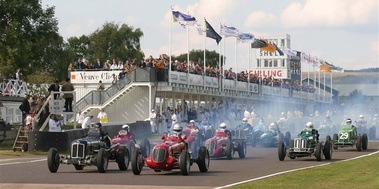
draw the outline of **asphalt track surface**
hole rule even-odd
[[[206,173],[200,173],[196,163],[194,163],[188,176],[182,176],[179,170],[156,172],[147,167],[142,170],[141,175],[133,175],[130,165],[127,171],[119,171],[116,162],[110,162],[107,172],[103,174],[98,172],[96,166],[86,167],[81,171],[76,171],[73,165],[67,165],[61,164],[57,173],[50,173],[47,166],[46,156],[42,156],[6,157],[0,156],[0,189],[49,188],[67,188],[89,187],[93,189],[114,187],[144,189],[145,188],[180,188],[184,189],[191,188],[213,188],[227,185],[280,172],[305,167],[320,165],[324,163],[329,163],[347,159],[371,153],[379,150],[379,141],[370,141],[368,150],[359,152],[354,148],[347,148],[339,149],[333,152],[332,160],[317,162],[315,157],[307,157],[291,160],[287,157],[282,163],[278,159],[277,148],[254,148],[248,147],[246,158],[240,159],[236,153],[233,160],[227,160],[226,158],[212,159],[210,163],[210,170]]]

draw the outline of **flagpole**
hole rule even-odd
[[[248,71],[247,69],[248,77],[248,92],[250,92],[250,87],[249,89],[250,85],[250,64],[251,54],[250,47],[250,43],[247,43],[248,45],[247,44],[248,48]]]
[[[187,30],[187,78],[189,77],[189,29],[188,24],[186,28]],[[187,87],[189,87],[189,79],[187,79],[187,83]]]
[[[224,54],[223,59],[223,77],[224,81],[226,81],[225,72],[225,65],[226,67],[225,58],[225,43],[226,39],[224,35],[225,40],[224,38],[223,43],[223,56]],[[225,82],[223,82],[223,88],[222,88],[224,91],[224,86]]]
[[[325,84],[325,71],[323,72],[324,76],[323,75],[324,79],[324,93],[323,91],[324,95],[323,95],[325,99],[326,94],[325,91],[326,93],[325,89],[326,91]]]
[[[331,70],[330,74],[331,74],[330,77],[331,75],[331,79],[330,83],[331,87],[330,86],[331,90],[330,88],[331,97],[331,101],[333,97],[333,92],[332,94],[333,90],[333,82],[332,84],[333,79],[333,75],[332,72],[333,73]]]
[[[203,42],[204,46],[203,44],[204,52],[204,63],[203,68],[204,66],[203,80],[204,90],[205,88],[205,84],[206,84],[205,80],[206,72],[206,32],[203,39]]]
[[[221,44],[217,45],[219,46],[219,74],[218,72],[219,76],[218,78],[220,78],[221,78],[221,80],[219,79],[219,83],[221,81],[221,84],[222,84],[223,83],[222,78],[222,77],[220,77],[220,76],[221,72],[220,74],[221,64]],[[218,89],[219,89],[219,92],[220,90],[221,87],[222,86],[220,85]],[[221,27],[219,30],[219,33],[221,33]]]
[[[173,20],[172,6],[171,8],[171,20],[169,20],[169,68],[168,73],[169,77],[168,78],[169,82],[169,86],[171,86],[171,82],[170,75],[171,70],[172,54],[171,50],[172,46],[172,30],[171,32],[172,27],[172,23],[171,23]]]
[[[235,86],[237,83],[237,77],[238,77],[237,73],[238,75],[237,70],[237,38],[235,38],[235,60],[234,58],[235,66],[235,74],[236,72],[235,77]],[[236,90],[237,92],[237,88],[236,86]]]
[[[318,92],[319,97],[321,94],[321,84],[320,86],[321,80],[321,70],[319,70],[318,74],[319,72],[319,80],[318,89],[319,87]]]

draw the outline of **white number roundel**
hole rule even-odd
[[[347,139],[348,137],[348,133],[344,132],[345,133],[340,133],[340,139]]]

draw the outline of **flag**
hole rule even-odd
[[[239,31],[234,27],[229,27],[225,25],[221,25],[220,28],[220,34],[224,36],[225,37],[238,37],[239,35]]]
[[[324,64],[328,66],[329,66],[329,67],[331,70],[331,72],[335,72],[342,73],[344,72],[344,69],[340,67],[336,66],[325,61]]]
[[[190,25],[195,26],[193,25],[197,24],[197,22],[196,18],[186,14],[182,13],[181,12],[172,10],[173,18],[173,22],[178,22],[181,26],[185,27],[186,25]]]
[[[267,46],[262,48],[261,47],[261,51],[266,51],[274,53],[276,50],[275,46],[270,43],[265,42],[267,43]]]
[[[219,44],[219,42],[220,42],[222,38],[213,28],[205,19],[206,31],[206,37],[208,37],[216,40],[217,44]]]
[[[267,47],[268,45],[266,41],[259,39],[254,39],[254,41],[255,42],[251,43],[251,48],[260,48]]]
[[[322,71],[331,72],[331,68],[329,66],[325,65],[321,64],[323,65],[320,65],[320,71]]]
[[[280,50],[274,42],[273,44],[275,47],[276,51],[278,51],[278,52],[282,57],[284,55],[283,51]]]
[[[283,47],[283,49],[284,53],[290,56],[297,56],[297,51],[291,49],[286,47]]]
[[[249,33],[240,33],[238,36],[238,40],[243,43],[246,42],[250,42],[254,40],[254,35],[253,35]]]

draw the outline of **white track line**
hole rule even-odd
[[[318,167],[319,167],[332,164],[332,163],[327,163],[323,164],[312,166],[295,169],[285,171],[272,174],[263,176],[261,177],[256,178],[243,181],[234,183],[227,185],[222,186],[214,188],[215,189],[221,189],[230,187],[246,183],[258,180],[283,174],[297,171],[302,170]],[[374,152],[369,154],[359,156],[352,158],[347,159],[335,162],[332,162],[334,163],[348,161],[365,157],[373,155],[379,153],[379,151]]]
[[[30,159],[28,160],[33,159],[41,159],[39,158],[13,158],[11,159],[0,159],[0,162],[12,161],[17,160],[27,160]]]
[[[46,159],[36,159],[38,160],[34,160],[22,162],[15,162],[5,163],[1,163],[0,166],[9,165],[20,164],[31,163],[43,161],[46,161]]]

